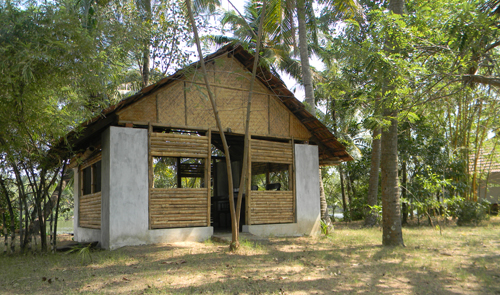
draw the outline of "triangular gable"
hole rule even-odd
[[[145,96],[138,101],[124,108],[117,113],[120,121],[161,123],[167,125],[180,128],[216,128],[212,107],[209,100],[200,71],[187,72],[183,77]],[[230,128],[233,133],[244,134],[248,93],[250,86],[251,73],[232,55],[224,54],[211,61],[207,66],[210,84],[215,95],[220,117],[224,128]],[[312,135],[296,116],[289,110],[273,92],[260,81],[256,79],[252,101],[250,131],[251,135],[293,138],[304,140],[308,140]]]

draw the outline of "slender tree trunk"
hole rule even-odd
[[[320,194],[320,204],[321,218],[324,222],[328,222],[329,220],[327,206],[326,198],[322,178],[321,167],[319,170],[319,176],[320,182],[319,180]]]
[[[347,189],[348,207],[349,215],[349,219],[352,220],[353,220],[352,211],[352,206],[354,195],[354,191],[352,187],[352,181],[351,176],[349,172],[346,172],[345,177]]]
[[[382,241],[384,246],[393,246],[404,245],[402,234],[401,217],[400,198],[398,174],[398,151],[397,146],[398,126],[398,122],[397,118],[398,114],[396,107],[392,103],[390,95],[383,102],[383,118],[391,123],[390,127],[386,129],[382,130],[381,141],[381,176],[382,198],[382,209],[383,237]],[[403,14],[404,10],[404,0],[391,0],[389,4],[389,9],[396,14]],[[389,49],[398,44],[390,44],[395,40],[386,40],[391,46],[385,47]],[[388,80],[387,83],[390,89],[390,83]]]
[[[296,5],[297,9],[297,13],[299,33],[299,47],[301,64],[302,72],[302,78],[305,92],[305,96],[306,108],[314,117],[315,113],[315,102],[313,85],[312,78],[309,61],[309,55],[307,39],[306,17],[305,10],[305,0],[297,0]]]
[[[60,184],[58,188],[58,193],[56,205],[55,209],[54,226],[53,230],[52,247],[52,252],[55,253],[57,246],[57,233],[58,217],[62,192],[62,191],[66,185],[64,178],[67,162],[68,161],[64,161],[63,166],[61,173],[61,177]]]
[[[240,220],[243,189],[247,183],[247,180],[250,175],[247,175],[248,165],[249,145],[250,135],[249,131],[250,125],[250,119],[251,111],[252,99],[254,84],[256,77],[260,54],[261,39],[263,27],[266,11],[267,2],[268,1],[264,0],[262,5],[261,16],[259,21],[259,25],[257,34],[256,47],[254,57],[254,61],[252,71],[252,77],[250,81],[249,94],[247,102],[247,110],[245,128],[244,154],[243,159],[243,164],[237,201],[236,212],[236,218],[238,229],[239,229]],[[247,196],[247,202],[248,200],[248,194]]]
[[[402,215],[403,213],[402,220],[402,225],[407,225],[408,223],[408,204],[406,200],[407,200],[407,189],[406,191],[407,185],[407,163],[405,159],[402,164],[402,187],[403,185],[402,192],[402,196],[404,200],[402,204]]]
[[[403,241],[401,224],[399,187],[398,174],[398,163],[397,140],[398,130],[397,111],[384,110],[384,117],[390,119],[391,125],[387,130],[382,130],[381,145],[381,172],[382,202],[383,246],[391,246],[404,245]]]
[[[371,207],[377,205],[378,199],[379,172],[380,168],[380,158],[381,154],[380,145],[380,128],[376,127],[373,131],[372,138],[373,138],[372,143],[371,166],[370,173],[368,193],[367,199],[367,203],[369,212],[366,217],[364,225],[368,227],[372,227],[376,225],[378,217],[378,213],[374,210],[371,210]]]
[[[346,202],[346,198],[344,182],[344,176],[342,164],[340,164],[339,167],[339,174],[341,186],[342,203],[343,207],[343,216],[344,220],[347,220],[348,218],[347,206]]]
[[[150,43],[151,39],[150,34],[144,40],[142,54],[142,67],[141,71],[143,88],[149,85],[150,75]],[[147,23],[148,29],[151,25],[152,16],[151,5],[151,0],[141,0],[141,3],[144,14],[143,21]],[[149,30],[148,33],[149,34]]]
[[[8,234],[6,220],[5,214],[3,211],[2,216],[3,225],[4,243],[4,249],[3,253],[5,254],[7,253],[8,245]]]
[[[15,220],[14,211],[10,197],[6,186],[3,178],[0,175],[0,186],[1,186],[4,193],[10,218],[10,229],[11,233],[10,250],[11,253],[14,253],[15,249],[15,243],[14,245],[15,237]],[[6,233],[6,237],[7,239],[7,235]]]
[[[228,185],[229,201],[232,231],[232,241],[230,247],[231,250],[236,250],[239,246],[239,228],[236,220],[236,216],[233,192],[233,187],[232,170],[229,149],[220,118],[213,93],[212,93],[204,60],[197,28],[193,14],[191,4],[191,0],[186,0],[186,4],[197,47],[198,53],[200,57],[200,65],[202,69],[204,80],[211,103],[212,107],[223,145],[226,159],[226,165],[228,180]]]

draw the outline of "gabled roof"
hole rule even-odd
[[[306,110],[304,105],[294,97],[293,93],[287,89],[283,81],[274,75],[267,69],[263,67],[259,67],[257,71],[257,79],[278,97],[281,101],[300,121],[309,131],[313,135],[311,141],[319,145],[320,149],[320,161],[322,165],[332,165],[337,164],[341,161],[349,161],[354,159],[347,152],[345,148],[330,131],[327,127]],[[68,141],[77,147],[86,141],[93,135],[118,122],[117,112],[140,100],[149,94],[174,82],[180,79],[184,76],[186,69],[198,66],[199,62],[196,62],[168,77],[162,79],[156,83],[142,89],[135,94],[124,99],[118,103],[103,110],[100,115],[82,124],[85,129],[82,134],[76,134],[75,132],[68,134]],[[247,70],[252,71],[254,57],[240,45],[235,45],[229,44],[204,58],[205,62],[209,62],[222,55],[229,54],[235,57]]]
[[[487,173],[500,172],[500,143],[495,142],[495,140],[493,139],[485,142],[480,150],[478,154],[477,165],[476,169],[480,173]],[[469,170],[471,173],[474,169],[474,160],[475,154],[471,154],[469,158]]]

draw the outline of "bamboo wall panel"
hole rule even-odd
[[[217,106],[218,106],[222,124],[225,127],[229,127],[233,132],[240,133],[244,133],[244,124],[246,116],[246,99],[248,96],[248,92],[234,89],[229,89],[220,87],[216,87]],[[248,71],[244,70],[243,66],[232,57],[230,58],[224,57],[217,60],[215,64],[216,68],[216,76],[215,80],[217,85],[223,85],[241,89],[249,89]],[[211,126],[212,128],[216,128],[216,126]]]
[[[270,117],[270,135],[279,136],[286,136],[286,137],[290,136],[290,130],[289,111],[275,98],[271,96],[269,109]]]
[[[221,120],[222,124],[226,129],[227,127],[231,128],[232,132],[243,134],[245,132],[244,125],[246,118],[246,98],[244,98],[248,93],[241,91],[231,89],[221,88],[216,88],[217,105],[219,109],[219,113]]]
[[[164,133],[157,133],[153,132],[150,137],[151,143],[151,155],[154,156],[179,157],[194,158],[208,158],[208,150],[209,144],[207,136],[184,135],[180,134]]]
[[[170,86],[163,90],[160,90],[157,97],[158,101],[158,122],[178,126],[184,126],[186,123],[185,114],[184,84],[181,80],[180,82],[174,83]]]
[[[156,116],[156,98],[154,94],[148,96],[126,108],[118,112],[120,120],[131,121],[146,121],[155,122],[157,121]]]
[[[307,129],[300,121],[300,120],[290,113],[290,136],[295,138],[302,139],[309,139],[312,135]]]
[[[216,123],[211,104],[206,88],[202,85],[186,82],[186,94],[187,116],[187,125],[192,126],[211,127],[216,125]]]
[[[101,229],[101,192],[97,192],[99,193],[90,194],[79,197],[78,218],[78,222],[79,226],[84,228]]]
[[[209,226],[207,222],[210,205],[207,198],[208,188],[194,189],[185,188],[175,189],[159,189],[151,188],[151,197],[149,206],[150,214],[150,225],[152,229],[173,228],[204,226]]]
[[[269,141],[253,139],[251,141],[251,150],[252,162],[275,163],[280,163],[293,164],[293,148],[291,144],[287,143]]]
[[[187,126],[217,129],[216,123],[210,101],[200,69],[194,69],[181,80],[175,81],[168,86],[119,111],[120,120],[125,121],[148,122],[157,122],[174,126]],[[232,132],[243,134],[246,117],[246,110],[251,74],[244,66],[233,57],[225,55],[207,64],[208,76],[215,98],[224,129],[230,128]],[[253,135],[288,137],[307,139],[311,136],[307,129],[300,122],[266,86],[257,80],[254,85],[254,91],[251,114],[250,131]]]
[[[226,54],[225,56],[218,59],[215,65],[216,67],[216,74],[215,83],[217,84],[230,86],[236,88],[245,89],[249,89],[249,78],[251,74],[244,68],[242,64],[237,61],[233,56],[228,58]]]
[[[293,191],[251,191],[250,194],[251,195],[249,209],[251,224],[266,224],[289,223],[293,223],[295,214],[294,209]]]
[[[250,129],[250,133],[254,135],[264,135],[264,136],[269,134],[269,112],[268,110],[269,96],[260,94],[254,94],[252,100],[251,112]],[[245,115],[246,117],[246,110]]]

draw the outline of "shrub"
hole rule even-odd
[[[483,200],[476,202],[460,199],[458,199],[456,205],[456,209],[457,225],[461,226],[462,225],[472,224],[477,225],[484,220],[486,220],[490,217],[487,213],[490,207],[490,202]]]

